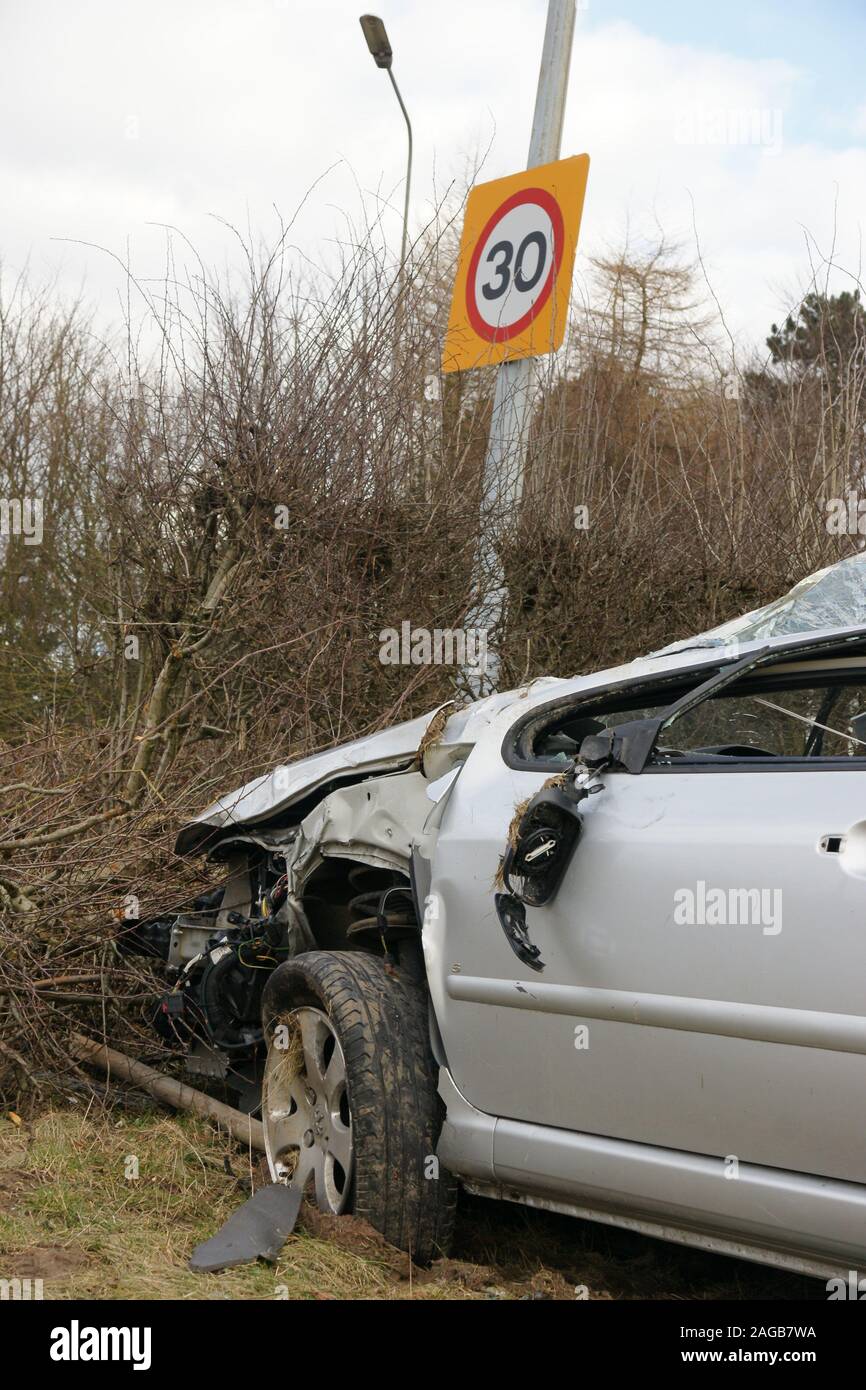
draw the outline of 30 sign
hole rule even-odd
[[[469,195],[442,366],[444,371],[461,370],[554,351],[561,344],[565,328],[575,253],[590,160],[583,154],[476,187]]]

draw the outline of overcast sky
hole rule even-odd
[[[124,257],[128,240],[136,273],[159,276],[164,264],[164,234],[149,223],[173,223],[211,263],[229,263],[236,254],[218,216],[268,240],[277,233],[274,204],[287,218],[318,178],[292,234],[303,253],[319,260],[347,210],[356,219],[363,199],[369,215],[386,199],[385,226],[398,247],[406,136],[389,82],[368,55],[358,23],[359,0],[0,0],[0,42],[4,59],[0,106],[3,205],[0,251],[7,275],[29,264],[33,280],[55,277],[63,294],[83,292],[103,314],[116,314],[122,278],[108,257],[59,239],[97,243]],[[808,275],[809,257],[835,256],[838,287],[860,271],[862,229],[866,218],[866,4],[859,0],[734,0],[714,5],[676,0],[580,0],[562,155],[589,151],[592,161],[577,274],[591,252],[661,225],[671,237],[692,238],[695,223],[712,282],[738,336],[761,342],[786,297]],[[480,151],[489,150],[482,178],[513,172],[525,164],[546,8],[546,0],[380,0],[417,139],[412,228],[420,229],[433,201]]]

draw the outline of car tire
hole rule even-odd
[[[430,1048],[427,994],[422,988],[386,971],[382,959],[363,952],[305,952],[279,966],[267,980],[263,997],[263,1023],[269,1047],[263,1094],[263,1120],[273,1180],[287,1180],[280,1155],[297,1149],[296,1163],[314,1164],[318,1204],[326,1210],[348,1211],[368,1221],[389,1243],[408,1252],[416,1263],[424,1264],[449,1250],[456,1208],[457,1183],[434,1157],[444,1111],[436,1090],[437,1069]],[[285,1105],[285,1083],[281,1094],[274,1034],[282,1023],[283,1033],[299,1042],[290,1069],[301,1081],[288,1083],[303,1108],[312,1099],[312,1110],[289,1114],[286,1131],[279,1130],[280,1118],[298,1109],[295,1099]],[[330,1073],[346,1078],[322,1105]],[[331,1145],[339,1152],[342,1168],[327,1151]],[[350,1138],[350,1163],[345,1162],[347,1125]],[[302,1128],[309,1115],[318,1131]]]

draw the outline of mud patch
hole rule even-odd
[[[32,1174],[20,1169],[0,1169],[0,1194],[12,1196],[24,1189],[34,1185],[36,1180]]]
[[[336,1216],[322,1212],[308,1202],[302,1207],[297,1226],[307,1235],[330,1242],[338,1248],[377,1262],[394,1280],[420,1279],[423,1272],[413,1265],[408,1255],[386,1242],[383,1236],[364,1220],[350,1215]]]
[[[62,1280],[67,1278],[91,1262],[90,1258],[84,1250],[74,1246],[64,1247],[37,1246],[25,1252],[4,1257],[10,1266],[14,1266],[15,1278],[35,1278]]]

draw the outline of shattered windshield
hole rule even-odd
[[[745,642],[836,628],[847,628],[866,625],[866,553],[853,556],[809,575],[783,596],[767,605],[700,634],[669,645],[651,654],[657,656],[693,648],[724,646],[733,641]]]

